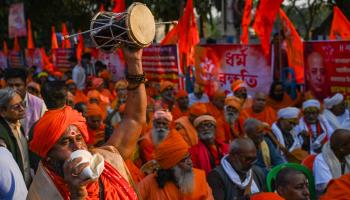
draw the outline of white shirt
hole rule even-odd
[[[205,93],[203,93],[200,99],[197,98],[194,93],[191,93],[188,95],[189,99],[189,106],[190,106],[195,103],[209,103],[209,98],[207,94]]]
[[[85,88],[85,84],[86,76],[84,68],[80,65],[76,65],[73,69],[72,72],[72,78],[75,83],[76,83],[77,87],[77,88],[81,90]]]
[[[27,189],[21,172],[16,162],[13,158],[11,153],[4,147],[0,147],[0,199],[8,199],[21,200],[25,200],[27,196]]]
[[[336,116],[336,118],[340,125],[344,128],[350,129],[350,125],[349,127],[350,121],[350,114],[348,110],[344,110],[346,111],[341,115],[340,116]]]
[[[332,179],[332,175],[328,165],[324,159],[321,153],[316,156],[313,166],[313,172],[315,179],[315,186],[325,184],[326,186],[331,179]]]

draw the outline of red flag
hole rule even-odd
[[[82,31],[78,30],[77,46],[76,52],[76,56],[79,62],[80,61],[81,61],[82,56],[84,49],[84,40],[82,35],[80,34],[81,32]]]
[[[14,45],[13,50],[18,51],[20,51],[20,46],[18,40],[18,39],[16,36],[14,39]]]
[[[4,54],[7,56],[8,54],[8,46],[6,40],[4,40],[3,43],[3,49],[2,49]]]
[[[343,40],[350,40],[350,22],[337,6],[334,6],[334,14],[329,37],[333,40],[337,39],[337,36],[341,38]]]
[[[62,48],[71,48],[71,46],[69,38],[65,39],[63,39],[62,42]],[[68,31],[67,30],[66,24],[64,23],[62,23],[62,36],[66,36],[69,35]]]
[[[27,19],[27,49],[34,49],[35,47],[33,39],[32,31],[31,27],[31,23],[30,19]]]
[[[253,25],[254,29],[258,36],[260,40],[263,51],[266,57],[267,55],[268,57],[270,50],[270,37],[273,27],[276,16],[279,8],[283,0],[261,0],[255,16],[255,21]]]
[[[52,29],[51,44],[52,45],[51,48],[53,49],[57,49],[58,47],[58,43],[56,34],[55,29],[54,25],[53,27],[52,25]]]
[[[243,44],[248,44],[249,35],[248,30],[249,25],[251,20],[251,14],[252,4],[253,6],[252,0],[246,0],[245,3],[243,15],[242,20],[242,27],[241,42]]]
[[[281,20],[283,31],[284,31],[285,39],[287,46],[287,51],[288,61],[289,67],[290,67],[294,70],[296,78],[297,83],[304,83],[304,71],[303,42],[295,28],[292,23],[287,16],[281,7],[279,10],[279,15]]]
[[[104,5],[102,4],[100,4],[99,12],[101,12],[105,10],[104,7]]]
[[[123,12],[126,10],[125,1],[123,0],[114,0],[114,6],[112,10],[112,12],[118,13]]]
[[[183,16],[180,18],[179,22],[165,37],[160,44],[162,45],[178,43],[179,52],[180,56],[180,65],[183,70],[183,58],[185,58],[185,66],[194,65],[194,46],[200,42],[194,11],[193,4],[192,0],[188,0],[185,9]]]

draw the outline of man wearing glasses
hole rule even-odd
[[[25,114],[25,108],[23,100],[19,94],[14,89],[10,88],[0,89],[0,145],[7,148],[11,153],[16,161],[23,175],[26,184],[28,187],[31,181],[30,170],[30,166],[28,152],[28,147],[26,137],[25,139],[23,128],[21,127],[20,120],[24,118]]]

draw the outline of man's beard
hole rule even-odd
[[[275,100],[280,101],[282,101],[284,96],[283,93],[280,95],[273,95]]]
[[[156,146],[161,142],[162,142],[164,138],[168,135],[169,131],[169,129],[165,128],[152,128],[152,141],[155,146]]]
[[[234,124],[237,119],[238,119],[239,113],[230,112],[226,112],[226,110],[224,113],[226,121],[230,124]]]
[[[51,160],[50,161],[46,161],[51,168],[55,173],[61,177],[64,177],[63,164],[64,166],[65,161]]]
[[[208,140],[214,138],[215,133],[211,131],[207,130],[209,131],[198,132],[198,135],[201,140]]]
[[[176,165],[177,166],[173,167],[174,171],[174,176],[176,180],[176,182],[182,194],[189,194],[193,192],[194,188],[194,174],[191,167],[191,170],[184,170],[178,166]]]

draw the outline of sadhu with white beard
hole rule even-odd
[[[140,150],[141,156],[145,162],[153,159],[153,154],[154,150],[163,139],[168,135],[169,131],[170,124],[173,118],[171,113],[169,111],[165,110],[159,110],[154,113],[153,118],[153,124],[152,128],[149,133],[142,138],[139,144],[140,144]]]
[[[243,102],[240,98],[233,96],[227,96],[225,100],[224,113],[227,124],[226,125],[227,127],[225,133],[225,142],[228,143],[232,142],[234,139],[244,135],[243,126],[244,120],[249,117],[248,116],[245,112],[241,112],[243,104]]]
[[[180,134],[172,130],[167,137],[158,146],[155,151],[155,158],[160,165],[160,169],[144,178],[138,185],[138,190],[143,200],[147,200],[149,199],[154,200],[193,199],[213,199],[212,192],[206,180],[206,176],[204,171],[192,167],[192,163],[188,149],[189,149],[189,145],[184,140]]]

